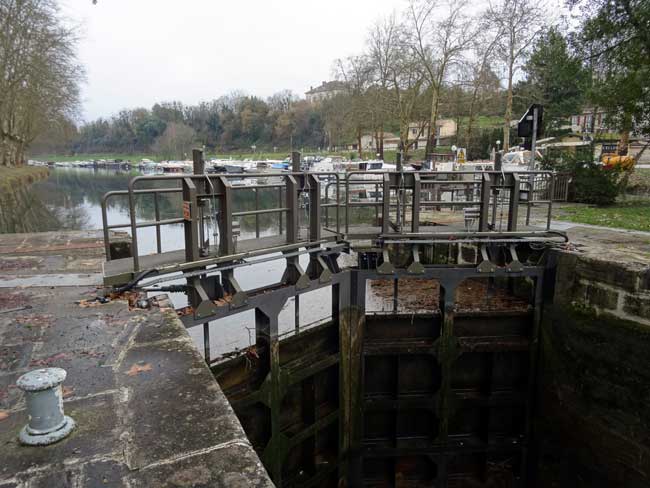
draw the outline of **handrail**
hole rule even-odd
[[[195,188],[193,195],[197,202],[213,198],[218,199],[220,208],[230,191],[250,190],[255,193],[255,210],[233,210],[231,200],[220,212],[225,213],[223,222],[232,222],[232,218],[255,216],[255,235],[259,238],[259,215],[279,214],[280,235],[287,235],[287,244],[310,243],[299,237],[299,197],[300,192],[310,192],[309,205],[316,205],[325,210],[325,223],[310,221],[309,226],[332,231],[329,208],[336,208],[335,239],[352,239],[350,208],[366,207],[374,208],[378,224],[379,207],[382,207],[383,233],[389,229],[388,219],[392,210],[397,208],[398,224],[407,222],[406,208],[411,208],[413,214],[409,225],[415,230],[420,226],[420,208],[491,207],[494,225],[497,207],[501,206],[503,215],[504,200],[510,201],[516,197],[512,194],[513,182],[519,175],[521,191],[528,191],[526,223],[530,218],[530,208],[534,205],[548,205],[546,229],[550,228],[551,209],[557,195],[568,190],[567,175],[546,171],[503,172],[499,171],[426,171],[384,172],[355,170],[347,173],[293,172],[271,173],[140,175],[130,178],[127,190],[111,191],[102,196],[102,217],[105,251],[110,261],[110,229],[131,228],[133,269],[137,273],[140,269],[137,230],[144,227],[156,227],[156,252],[161,253],[161,226],[183,223],[187,218],[176,217],[160,219],[159,195],[183,193],[184,181]],[[108,221],[108,205],[114,198],[128,197],[128,223],[114,225]],[[154,220],[138,222],[136,211],[136,197],[150,194],[154,196]],[[272,208],[259,208],[259,193],[260,189],[278,189],[279,203]],[[374,201],[351,201],[354,187],[374,186]],[[163,182],[181,186],[154,188],[139,188],[144,182]],[[281,180],[249,185],[236,185],[234,180],[263,179]],[[231,239],[232,227],[220,229],[219,240]],[[434,191],[434,199],[420,199],[422,191]],[[206,179],[215,185],[212,194],[204,190]],[[397,188],[401,196],[395,201],[388,190]],[[283,215],[287,215],[287,233],[283,231]],[[313,185],[314,180],[320,189],[314,196]],[[487,187],[490,193],[490,198],[481,196]],[[465,179],[467,175],[479,176],[483,179]],[[320,231],[316,229],[310,231],[310,235],[320,235]],[[439,197],[450,193],[450,201]],[[499,201],[492,193],[500,191]],[[336,186],[336,194],[332,195],[332,186]],[[516,229],[516,221],[508,226]],[[454,200],[458,193],[462,200]],[[346,195],[341,195],[342,186]],[[320,211],[313,216],[321,216]],[[403,229],[399,224],[396,230]],[[340,231],[343,223],[345,230]],[[484,214],[489,217],[487,209]],[[341,216],[341,205],[344,211]]]

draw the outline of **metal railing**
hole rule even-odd
[[[460,238],[469,233],[462,217],[466,208],[479,215],[475,231],[479,233],[499,232],[522,233],[518,219],[518,209],[522,203],[527,206],[526,225],[530,223],[531,207],[547,206],[546,229],[550,228],[552,203],[567,193],[568,177],[559,189],[555,184],[558,174],[546,171],[514,173],[489,171],[479,172],[392,172],[354,171],[346,174],[297,172],[277,173],[148,175],[132,177],[127,190],[109,192],[102,198],[102,213],[106,259],[111,261],[110,238],[111,230],[130,229],[133,274],[142,271],[138,232],[140,228],[155,227],[156,253],[163,254],[162,230],[165,226],[183,224],[185,228],[185,263],[198,262],[202,267],[216,261],[238,260],[248,255],[282,251],[334,241],[380,238],[391,235],[429,236],[456,232]],[[260,218],[274,214],[278,219],[278,238],[270,245],[238,246],[235,242],[236,220],[254,216],[255,239],[259,241],[261,236]],[[109,222],[108,209],[116,198],[128,199],[128,223],[116,224]],[[152,194],[154,201],[154,220],[139,221],[136,210],[139,197]],[[172,218],[161,218],[161,198],[180,193],[183,203],[175,209],[177,213]],[[234,208],[234,192],[253,191],[254,209],[248,210]],[[360,226],[351,211],[368,207],[374,215],[373,225]],[[261,192],[277,190],[277,200],[273,207],[262,207]],[[451,220],[462,223],[459,228],[437,222],[443,214]],[[142,188],[146,184],[162,184],[162,188]],[[213,231],[214,241],[210,242],[210,234],[205,232],[206,227]],[[207,225],[208,221],[215,221],[212,227]]]

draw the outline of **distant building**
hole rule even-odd
[[[330,82],[323,81],[321,85],[317,87],[310,87],[310,91],[305,92],[306,100],[311,103],[316,103],[335,96],[345,91],[345,84],[340,81],[328,81]]]
[[[588,133],[592,132],[592,126],[593,128],[593,132],[604,132],[608,133],[615,132],[615,130],[606,126],[606,112],[601,110],[594,111],[594,109],[590,107],[583,109],[582,114],[572,115],[571,118],[571,128],[572,132],[581,133]]]
[[[447,145],[450,139],[456,136],[457,130],[457,125],[455,119],[438,119],[436,123],[436,139],[443,145]],[[426,147],[429,122],[411,122],[409,125],[409,141],[416,140],[411,149],[417,149]],[[394,139],[384,139],[384,149],[397,149],[399,146],[399,136]]]
[[[416,140],[411,149],[416,149],[425,147],[427,142],[427,134],[428,122],[413,122],[409,124],[409,141]],[[445,145],[450,142],[450,139],[456,136],[457,130],[457,125],[455,120],[451,119],[439,119],[436,124],[437,130],[437,138],[441,144]],[[399,135],[386,132],[384,134],[384,150],[391,150],[399,148],[400,139]],[[370,134],[364,134],[361,138],[361,142],[362,150],[368,151],[372,151],[376,150],[376,141],[374,135]],[[346,146],[350,150],[357,150],[357,140]]]

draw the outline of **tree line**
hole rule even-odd
[[[608,124],[626,136],[632,131],[647,133],[650,128],[650,28],[650,2],[643,0],[567,0],[566,7],[574,16],[570,25],[554,17],[542,0],[495,0],[479,11],[465,0],[407,0],[402,10],[377,20],[367,33],[367,41],[361,53],[334,62],[333,74],[345,89],[317,103],[311,103],[286,90],[265,99],[237,92],[192,106],[176,101],[155,104],[152,108],[125,109],[114,115],[77,126],[74,122],[80,78],[74,58],[75,32],[63,28],[53,0],[0,0],[0,20],[0,61],[3,77],[0,81],[1,164],[20,162],[29,143],[33,152],[91,153],[96,152],[153,152],[165,158],[181,158],[194,145],[205,145],[209,150],[220,152],[304,148],[333,150],[354,142],[361,156],[363,135],[370,134],[380,158],[384,156],[384,141],[389,133],[395,135],[407,156],[422,138],[426,139],[425,155],[435,151],[438,140],[435,128],[441,118],[454,118],[458,128],[452,143],[468,148],[469,157],[484,157],[499,138],[504,150],[514,143],[511,120],[518,118],[529,104],[535,101],[545,106],[544,128],[547,134],[560,134],[567,129],[568,118],[588,106],[608,113]],[[41,24],[32,19],[34,9],[44,9]],[[488,117],[499,120],[500,129],[482,122]],[[42,50],[55,32],[59,43]],[[44,33],[37,40],[30,37],[35,30]],[[5,62],[20,59],[19,53],[31,62]],[[27,40],[20,42],[20,25]],[[44,63],[49,69],[35,70]]]

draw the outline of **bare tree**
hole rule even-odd
[[[464,13],[467,6],[466,0],[438,5],[435,0],[410,0],[407,12],[409,43],[413,51],[424,69],[431,92],[431,105],[429,117],[426,155],[430,154],[435,146],[436,142],[436,128],[439,112],[441,90],[451,68],[460,61],[474,34],[471,25]]]
[[[369,62],[371,67],[371,86],[369,90],[369,95],[371,106],[371,112],[373,119],[372,124],[375,131],[376,146],[380,159],[384,159],[384,132],[385,122],[390,116],[390,97],[389,87],[391,83],[391,76],[392,70],[400,53],[399,45],[400,41],[400,30],[394,13],[376,22],[371,30],[367,41]]]
[[[467,65],[469,69],[471,97],[470,97],[468,121],[465,136],[465,147],[469,149],[476,115],[481,106],[481,96],[484,97],[490,89],[490,82],[492,79],[492,73],[490,66],[494,59],[496,47],[501,38],[501,32],[496,28],[492,28],[488,25],[483,24],[482,29],[473,42],[473,55]]]
[[[182,158],[186,158],[190,151],[195,138],[195,131],[190,127],[182,123],[170,122],[161,136],[156,139],[152,148],[156,154],[165,159]]]
[[[343,60],[337,60],[336,65],[338,77],[344,81],[349,101],[346,119],[356,138],[359,157],[362,158],[362,134],[363,130],[369,128],[369,109],[367,93],[370,80],[371,68],[366,56],[361,55],[359,56],[351,56]]]
[[[272,111],[281,112],[279,113],[290,112],[292,104],[298,100],[298,97],[290,90],[286,89],[278,92],[272,95],[267,99],[267,103]]]
[[[500,0],[500,3],[490,5],[485,15],[486,21],[499,32],[499,41],[496,46],[496,54],[505,67],[507,87],[506,107],[504,117],[504,125],[503,146],[504,150],[509,150],[510,121],[512,117],[513,93],[513,78],[520,67],[534,40],[542,30],[545,16],[542,5],[539,1],[529,0]]]
[[[76,61],[76,47],[77,39],[74,29],[64,25],[55,0],[0,0],[0,165],[11,166],[23,163],[28,145],[49,126],[62,120],[75,118],[79,102],[79,84],[83,77],[83,71]]]

